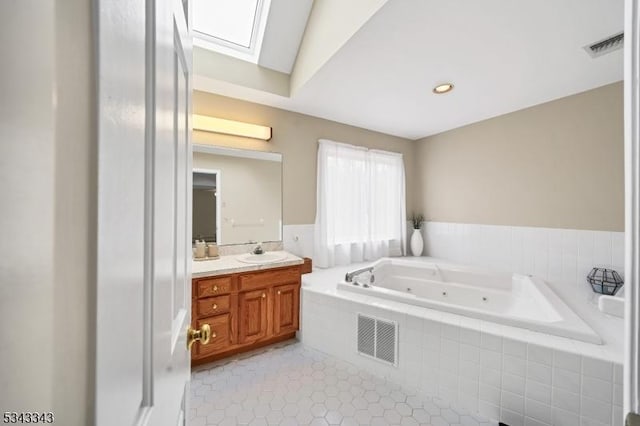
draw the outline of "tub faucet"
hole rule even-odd
[[[346,273],[345,277],[345,281],[349,283],[353,281],[354,277],[355,277],[360,274],[366,272],[373,272],[374,267],[365,267],[367,268],[363,268],[350,272]],[[373,278],[371,281],[372,282],[373,282]],[[373,273],[372,275],[372,279],[373,277]]]
[[[437,264],[435,264],[434,267],[436,271],[436,274],[440,280],[440,281],[445,282],[445,280],[442,274],[441,270]]]

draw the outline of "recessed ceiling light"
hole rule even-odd
[[[444,83],[438,85],[433,88],[433,93],[438,94],[442,94],[447,93],[454,89],[454,85],[451,83]]]

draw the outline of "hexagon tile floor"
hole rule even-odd
[[[368,373],[353,365],[334,358],[295,342],[274,347],[239,358],[195,368],[192,373],[190,418],[192,426],[219,425],[375,425],[492,426],[497,424],[463,412],[457,411],[439,399],[420,396],[410,390]]]

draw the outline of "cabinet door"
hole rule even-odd
[[[267,303],[267,299],[268,289],[258,289],[258,290],[242,292],[238,294],[238,310],[239,316],[238,318],[239,344],[247,343],[259,340],[267,337],[268,326]]]
[[[224,314],[212,317],[200,319],[196,321],[196,326],[198,330],[205,323],[210,325],[211,329],[211,335],[210,342],[206,345],[200,344],[194,345],[195,350],[192,357],[193,359],[197,359],[209,356],[229,349],[232,344],[232,341],[230,333],[230,314]]]
[[[298,330],[299,320],[299,284],[288,284],[274,287],[274,306],[273,310],[274,320],[274,334],[277,335],[292,332]]]

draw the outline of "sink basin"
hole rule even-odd
[[[249,253],[250,254],[244,254],[237,257],[238,261],[250,264],[266,264],[278,262],[284,260],[288,256],[284,253],[266,253],[258,255]]]

